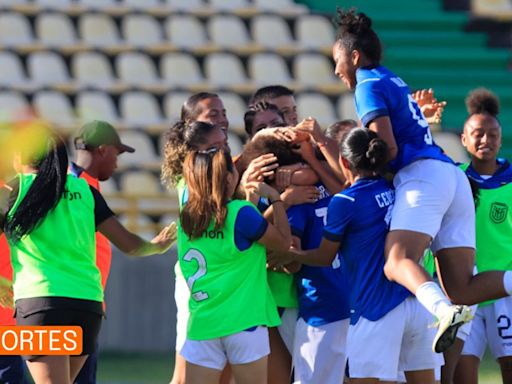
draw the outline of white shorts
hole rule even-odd
[[[266,327],[260,326],[252,331],[244,331],[224,337],[206,340],[194,340],[186,339],[181,354],[187,362],[201,366],[222,371],[228,361],[231,365],[252,363],[270,354],[268,331]]]
[[[474,320],[472,320],[468,322],[463,324],[458,330],[457,334],[457,338],[458,338],[465,342],[468,338],[471,332],[473,321]],[[473,319],[476,315],[476,312],[478,308],[477,304],[470,306],[471,312]]]
[[[420,159],[401,169],[394,177],[395,192],[396,196],[391,219],[390,230],[408,230],[423,233],[433,237],[431,248],[433,252],[446,248],[463,247],[475,248],[475,208],[470,186],[467,178],[463,171],[452,164],[432,159]]]
[[[481,360],[488,345],[493,357],[496,359],[507,356],[512,356],[512,297],[506,297],[496,301],[492,304],[479,307],[472,322],[472,326],[471,331],[464,345],[462,355],[472,355],[477,357]]]
[[[432,318],[430,313],[413,297],[409,297],[382,318],[376,321],[370,321],[361,317],[356,324],[349,327],[347,342],[347,352],[350,378],[377,378],[383,381],[396,381],[399,376],[400,372],[434,369],[439,363],[439,358],[432,352],[431,347],[435,334],[435,329],[429,327]]]
[[[285,308],[281,316],[281,324],[277,327],[280,335],[290,354],[290,356],[293,352],[293,347],[295,336],[295,332],[296,324],[298,317],[298,308]]]
[[[175,290],[174,294],[177,310],[176,314],[177,318],[176,323],[176,351],[180,352],[184,344],[186,338],[188,321],[189,317],[189,303],[190,291],[188,286],[184,277],[181,273],[176,273],[175,286]]]
[[[294,384],[338,384],[343,383],[345,373],[346,357],[346,343],[349,324],[349,319],[342,320],[335,322],[315,327],[308,324],[301,318],[298,319],[296,329],[293,355],[294,377]]]

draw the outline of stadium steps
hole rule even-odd
[[[475,47],[475,45],[482,46],[486,44],[488,39],[486,35],[481,33],[476,33],[468,34],[457,30],[453,31],[412,31],[405,33],[401,30],[386,30],[379,32],[379,35],[386,46],[393,47],[409,46],[434,47],[446,47],[450,48],[457,47]]]
[[[344,8],[356,7],[360,11],[367,13],[374,20],[374,26],[384,45],[384,56],[383,63],[408,83],[412,89],[433,88],[438,98],[448,102],[443,117],[443,129],[460,133],[467,116],[464,101],[469,91],[484,85],[500,97],[501,108],[500,119],[503,129],[503,155],[512,155],[512,90],[511,51],[487,47],[488,36],[482,33],[464,32],[471,15],[464,12],[448,12],[443,10],[442,0],[417,0],[413,1],[391,0],[386,1],[378,0],[299,0],[316,11],[333,14],[337,6]]]

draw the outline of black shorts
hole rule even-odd
[[[88,355],[94,352],[101,325],[103,314],[102,303],[95,301],[62,297],[39,297],[35,298],[18,299],[15,303],[15,312],[16,324],[22,326],[40,326],[45,325],[68,326],[81,326],[83,333],[83,348],[82,355]],[[32,360],[38,356],[24,355],[24,360]]]

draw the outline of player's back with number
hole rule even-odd
[[[392,72],[383,66],[378,66],[371,68],[360,68],[357,72],[357,85],[355,91],[355,100],[357,112],[364,126],[368,126],[370,122],[381,116],[389,116],[392,126],[393,134],[398,147],[397,157],[390,164],[391,168],[396,171],[416,160],[422,158],[431,158],[449,162],[452,162],[435,143],[433,139],[427,123],[418,105],[412,96],[406,83]]]
[[[191,339],[209,339],[235,333],[259,324],[268,324],[268,312],[273,299],[266,281],[266,252],[264,246],[254,242],[244,249],[240,249],[236,241],[236,225],[242,222],[255,222],[253,215],[259,215],[254,206],[249,202],[234,199],[228,204],[225,226],[216,230],[213,224],[198,238],[192,240],[181,231],[178,240],[178,253],[180,257],[180,266],[191,292],[191,298],[189,305],[191,315],[189,321],[187,337]],[[247,311],[247,299],[250,299],[251,310]],[[277,316],[271,316],[273,323],[277,323]]]

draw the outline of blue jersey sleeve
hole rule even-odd
[[[235,244],[240,251],[244,251],[250,247],[252,243],[258,241],[265,233],[269,224],[264,217],[259,213],[255,207],[251,206],[243,206],[238,213],[235,222]]]
[[[355,209],[354,205],[355,199],[349,196],[341,194],[338,194],[334,196],[329,204],[327,214],[327,222],[324,228],[323,237],[329,240],[337,242],[341,242],[344,234],[353,217]]]
[[[355,98],[357,114],[362,122],[363,126],[367,127],[375,119],[382,116],[389,116],[388,106],[385,97],[385,91],[383,87],[383,80],[376,78],[368,78],[357,84],[355,92]]]
[[[304,204],[297,205],[290,207],[287,211],[288,221],[291,229],[292,235],[297,237],[302,238],[306,228],[307,222],[307,217],[306,208]]]
[[[260,198],[258,201],[257,207],[260,212],[264,212],[265,210],[269,208],[270,204],[268,199],[266,198],[261,198],[260,196]]]

